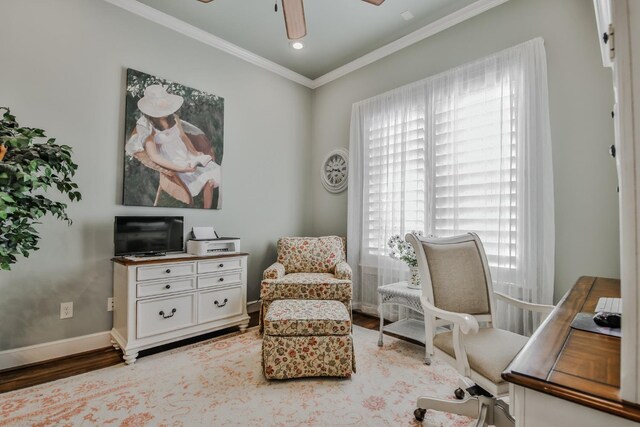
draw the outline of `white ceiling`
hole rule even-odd
[[[305,0],[304,4],[308,35],[303,39],[306,48],[298,52],[289,47],[280,2],[278,14],[274,12],[275,0],[216,0],[207,4],[194,0],[136,0],[174,17],[311,79],[315,79],[368,53],[419,29],[472,3],[477,0],[386,0],[380,7],[358,0]],[[405,21],[399,14],[408,10],[415,16],[409,21]]]

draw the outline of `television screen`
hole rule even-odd
[[[115,256],[130,255],[148,255],[159,254],[169,252],[179,252],[183,251],[183,235],[184,217],[168,216],[163,217],[155,216],[115,216],[114,236]]]

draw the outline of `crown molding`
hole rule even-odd
[[[313,80],[313,87],[314,89],[346,75],[363,67],[401,50],[416,43],[476,16],[510,0],[479,0],[471,4],[429,24],[399,39],[373,51],[355,60],[337,68]]]
[[[135,0],[104,0],[107,2],[186,36],[203,43],[255,65],[265,69],[306,87],[313,88],[313,80],[251,52],[225,40],[174,17]]]
[[[313,80],[278,64],[174,17],[135,0],[103,0],[109,3],[198,41],[239,58],[311,89],[315,89],[425,39],[504,3],[510,0],[478,0],[471,4],[431,23],[401,38],[331,71]]]

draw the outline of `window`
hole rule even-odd
[[[406,265],[388,256],[387,240],[393,235],[415,230],[444,237],[472,231],[478,234],[484,245],[496,290],[526,301],[549,304],[553,298],[555,236],[552,162],[544,43],[542,39],[535,39],[478,60],[354,104],[351,121],[348,222],[348,261],[354,270],[354,300],[357,305],[374,309],[377,302],[377,287],[407,279],[409,273]],[[497,312],[511,331],[531,331],[532,320],[519,311],[510,311],[498,304]]]
[[[367,233],[366,244],[368,255],[387,255],[386,242],[391,235],[405,232],[405,230],[423,230],[425,222],[425,174],[424,113],[415,109],[406,115],[387,117],[374,123],[368,133],[368,154],[367,163],[368,175],[366,199],[367,210]]]
[[[367,128],[367,178],[365,199],[366,211],[366,251],[369,256],[385,256],[388,251],[386,243],[391,235],[417,230],[443,237],[472,231],[479,234],[484,244],[490,266],[501,270],[502,280],[513,281],[510,271],[515,269],[516,258],[517,192],[517,158],[515,96],[509,79],[486,78],[454,88],[446,87],[434,91],[430,102],[412,108],[405,113],[401,105],[395,113],[375,116]],[[425,130],[425,122],[432,124]]]
[[[432,223],[429,231],[434,235],[443,237],[470,232],[477,232],[484,245],[489,264],[502,282],[513,283],[516,263],[517,209],[517,141],[515,95],[510,78],[498,82],[490,76],[481,83],[463,93],[449,94],[445,93],[438,96],[433,109],[433,129],[434,157],[432,162],[434,187],[433,198],[434,211],[430,221],[425,219],[425,224]]]

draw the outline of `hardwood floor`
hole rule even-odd
[[[121,352],[109,347],[100,349],[74,355],[0,371],[0,393],[11,391],[44,383],[115,365],[123,362]],[[238,329],[236,327],[215,332],[140,352],[140,357],[168,350],[234,332]],[[353,325],[375,330],[379,329],[379,318],[362,313],[353,311]],[[258,326],[258,312],[250,313],[251,319],[249,327]]]
[[[32,364],[6,370],[0,371],[0,393],[19,389],[99,369],[106,367],[115,365],[122,362],[122,355],[111,347],[100,349],[77,354],[70,356]]]

